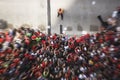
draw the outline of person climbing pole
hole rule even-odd
[[[61,16],[61,20],[63,20],[63,16],[64,10],[61,8],[58,9],[58,13],[57,17]]]

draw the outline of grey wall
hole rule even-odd
[[[34,27],[35,26],[41,25],[45,25],[46,27],[47,15],[47,7],[46,9],[47,5],[46,0],[0,0],[0,19],[3,19],[14,25],[14,27],[17,27],[23,24],[28,24]]]
[[[77,34],[79,35],[81,31],[79,31],[77,30],[77,26],[80,25],[83,29],[84,30],[89,32],[90,30],[90,25],[93,25],[100,26],[100,24],[96,17],[97,16],[101,14],[105,20],[107,17],[107,16],[111,15],[113,10],[119,5],[120,7],[120,0],[95,0],[93,1],[96,1],[96,4],[94,5],[91,4],[93,0],[57,0],[50,0],[51,4],[51,23],[52,33],[59,33],[59,25],[62,24],[64,28],[70,26],[72,29],[72,31],[67,31],[66,34]],[[14,25],[14,27],[17,27],[23,24],[29,24],[34,27],[35,26],[42,25],[47,26],[47,0],[0,0],[0,19],[3,19]],[[65,12],[64,15],[64,19],[62,22],[59,17],[58,19],[57,17],[57,9],[59,8],[64,8]]]
[[[93,0],[51,0],[52,16],[52,28],[53,32],[59,33],[59,25],[61,24],[65,27],[71,26],[73,30],[71,31],[67,31],[66,34],[77,34],[79,35],[81,31],[77,31],[77,26],[80,25],[82,26],[83,30],[84,30],[89,32],[90,30],[90,25],[93,25],[97,27],[101,25],[100,24],[97,18],[96,17],[101,14],[106,21],[107,17],[111,15],[113,10],[118,6],[120,6],[120,0],[95,0],[93,1],[96,1],[96,4],[94,5],[92,5],[92,2]],[[55,17],[57,16],[57,9],[61,7],[62,9],[63,7],[65,11],[64,14],[64,19],[65,20],[61,21],[60,18]]]

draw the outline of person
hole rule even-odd
[[[120,20],[120,7],[118,7],[117,11],[118,11],[117,15]]]
[[[63,16],[64,10],[61,8],[58,9],[58,13],[57,17],[61,16],[61,20],[63,20]]]

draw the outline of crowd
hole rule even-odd
[[[26,28],[22,27],[18,29],[14,29],[6,32],[0,32],[0,80],[120,80],[120,33],[119,26],[117,26],[117,24],[113,25],[113,23],[108,23],[108,24],[116,29],[113,30],[109,29],[105,29],[100,32],[93,34],[87,34],[80,37],[71,37],[69,38],[65,35],[60,35],[56,34],[52,35],[47,35],[43,33],[38,30],[35,30],[30,28]]]
[[[2,33],[1,31],[0,36],[0,75],[2,80],[57,80],[55,79],[62,80],[83,80],[89,78],[91,78],[91,80],[104,80],[102,79],[109,80],[119,80],[120,78],[120,49],[119,51],[120,45],[120,33],[118,32],[113,31],[109,31],[97,33],[94,35],[87,34],[78,38],[74,37],[68,38],[65,36],[63,36],[55,34],[52,36],[48,36],[44,34],[39,31],[37,31],[27,28],[19,28],[21,29],[11,31],[11,32]]]

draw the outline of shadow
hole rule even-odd
[[[5,29],[9,26],[8,25],[7,21],[6,21],[2,19],[0,19],[0,29]]]

